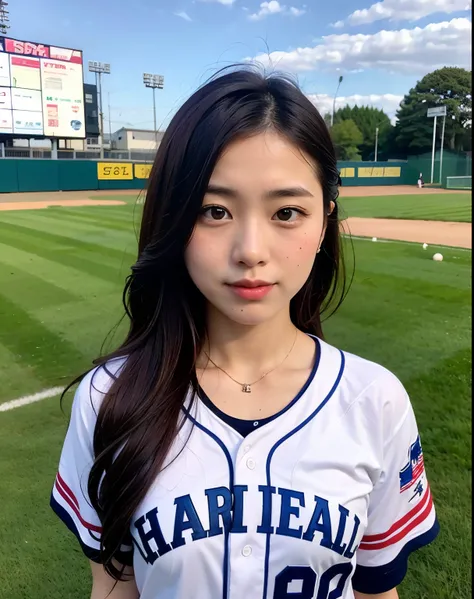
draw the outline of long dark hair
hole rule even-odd
[[[180,412],[190,388],[197,390],[195,365],[206,335],[205,300],[189,277],[184,260],[184,251],[191,237],[208,183],[216,163],[224,148],[236,138],[254,135],[271,128],[288,139],[313,159],[323,191],[325,214],[338,196],[339,176],[334,148],[326,124],[312,103],[291,79],[275,74],[265,75],[250,67],[237,68],[214,77],[188,99],[173,118],[159,147],[151,174],[142,218],[137,260],[125,285],[123,301],[130,324],[129,334],[117,350],[95,360],[94,364],[107,369],[108,360],[126,356],[123,367],[104,396],[98,415],[94,437],[95,462],[89,475],[88,490],[91,502],[102,522],[101,560],[109,574],[119,581],[124,573],[111,560],[118,557],[121,544],[129,541],[129,528],[133,515],[160,471],[180,425]],[[338,205],[327,219],[326,234],[308,280],[291,302],[290,310],[292,322],[302,331],[322,337],[321,314],[343,298],[345,280],[339,232]]]

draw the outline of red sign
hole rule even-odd
[[[63,70],[67,70],[67,69],[66,65],[59,63],[48,62],[44,61],[44,67],[47,68]]]
[[[82,53],[79,51],[61,48],[50,46],[50,58],[59,60],[78,64],[82,64]]]
[[[33,68],[40,68],[40,61],[39,59],[29,58],[11,57],[11,62],[12,66],[23,66]]]
[[[31,42],[27,42],[5,38],[5,48],[6,52],[11,53],[25,55],[29,55],[41,57],[49,58],[49,47],[42,44],[38,44]]]

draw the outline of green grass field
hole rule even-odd
[[[356,275],[352,289],[341,311],[327,322],[327,341],[385,365],[402,379],[412,398],[424,444],[425,458],[442,530],[436,543],[411,558],[409,575],[399,590],[402,599],[467,599],[471,594],[471,252],[443,248],[444,262],[434,263],[418,244],[381,243],[376,245],[362,240],[355,241]],[[135,230],[139,209],[129,205],[113,207],[68,208],[0,213],[0,403],[65,383],[86,368],[99,353],[104,338],[121,314],[122,282],[135,258]],[[0,582],[0,599],[84,599],[89,596],[89,567],[74,539],[49,509],[49,497],[68,420],[59,409],[58,397],[0,414]]]
[[[356,197],[352,198],[346,197],[340,199],[345,215],[349,217],[384,218],[390,218],[416,220],[427,220],[461,222],[472,222],[472,196],[471,192],[461,193],[448,193],[430,194],[428,190],[419,190],[419,193],[407,195],[393,196]]]

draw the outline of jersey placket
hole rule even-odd
[[[263,580],[266,536],[262,534],[254,534],[262,524],[261,494],[259,488],[265,480],[266,457],[268,449],[266,441],[269,437],[260,430],[256,430],[244,439],[236,455],[234,473],[234,489],[245,488],[245,492],[243,496],[244,506],[243,512],[245,516],[242,527],[234,521],[234,526],[229,539],[230,580],[229,599],[241,599],[247,597],[261,597],[263,592]]]

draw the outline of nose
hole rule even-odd
[[[267,264],[269,260],[269,250],[267,237],[264,226],[255,219],[249,219],[240,222],[234,230],[234,236],[232,250],[232,261],[236,264],[250,268]]]

